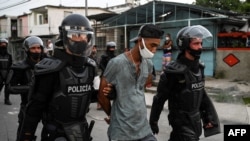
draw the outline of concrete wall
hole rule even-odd
[[[4,18],[0,19],[0,38],[9,38],[10,34],[10,18]]]
[[[241,49],[217,49],[216,54],[216,64],[215,77],[221,78],[225,78],[235,80],[243,80],[250,81],[250,48],[243,48]],[[227,55],[232,54],[239,59],[239,63],[238,63],[235,65],[230,67],[230,66],[226,64],[223,60]]]

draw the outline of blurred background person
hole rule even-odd
[[[97,64],[98,66],[97,52],[97,45],[94,45],[93,44],[91,53],[89,57],[94,60]]]
[[[171,38],[171,35],[168,33],[167,32],[164,44],[162,47],[163,49],[163,58],[162,65],[162,69],[165,70],[166,65],[167,65],[171,62],[172,54],[172,46],[173,42]]]
[[[103,75],[103,71],[104,72],[107,65],[110,60],[111,59],[115,57],[116,56],[115,53],[116,47],[116,43],[112,41],[108,42],[106,44],[106,50],[105,54],[102,55],[101,58],[100,62],[99,67],[100,68],[102,72],[101,71],[101,76]]]
[[[0,39],[0,93],[2,89],[5,85],[6,79],[9,69],[12,64],[12,55],[8,53],[7,49],[8,45],[8,41],[9,40],[1,38],[3,39]],[[4,104],[7,105],[12,105],[12,103],[10,101],[9,97],[9,93],[6,93],[4,89]]]
[[[54,52],[54,47],[52,42],[49,38],[46,43],[45,52],[45,54],[46,52],[48,56],[53,56]]]

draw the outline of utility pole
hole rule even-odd
[[[85,16],[88,16],[88,0],[85,0]]]
[[[153,14],[152,12],[153,16],[152,14],[153,20],[153,24],[155,24],[155,0],[153,0],[153,11],[152,9]]]

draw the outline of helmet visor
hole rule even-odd
[[[65,26],[65,30],[67,31],[67,38],[68,38],[73,41],[89,41],[89,40],[93,34],[93,32],[91,31],[86,30],[84,27],[75,26],[71,27],[73,26]]]
[[[193,25],[195,26],[191,26],[187,28],[185,28],[187,29],[183,31],[183,36],[189,38],[199,38],[210,42],[210,40],[211,42],[213,37],[212,35],[206,28],[200,25]]]
[[[68,32],[67,30],[67,36],[70,40],[75,41],[88,41],[92,35],[94,33],[92,32],[82,32],[69,30]]]

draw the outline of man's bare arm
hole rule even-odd
[[[102,77],[101,79],[98,95],[98,100],[105,113],[109,116],[110,116],[111,110],[111,104],[109,98],[107,96],[110,92],[112,90],[111,86],[112,88],[112,85],[108,83],[106,79],[104,78],[106,77]]]

